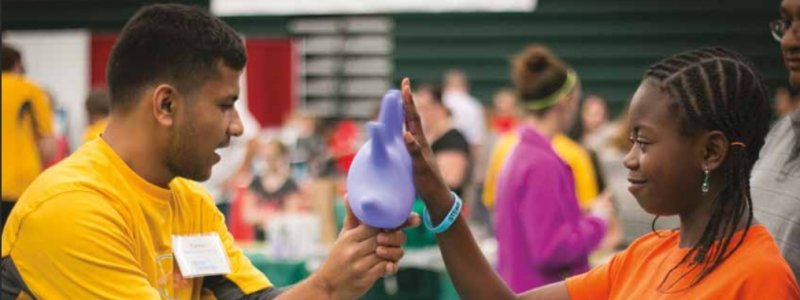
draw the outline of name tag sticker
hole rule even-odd
[[[173,252],[183,277],[188,278],[207,276],[229,274],[231,270],[229,262],[220,238],[217,234],[212,232],[207,234],[184,236],[172,235],[172,244]]]

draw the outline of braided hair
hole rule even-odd
[[[741,142],[745,145],[731,146],[718,171],[724,174],[723,190],[712,200],[711,216],[699,240],[681,260],[664,278],[659,286],[660,291],[674,271],[684,263],[691,268],[674,282],[676,283],[697,267],[701,268],[689,287],[694,286],[717,267],[741,245],[753,220],[749,180],[752,167],[757,159],[769,127],[770,113],[769,94],[763,78],[748,60],[738,53],[722,48],[703,48],[678,54],[667,58],[650,67],[644,75],[645,79],[654,79],[661,89],[669,95],[671,100],[670,109],[678,115],[679,129],[682,136],[691,137],[703,130],[714,130],[722,132],[729,141]],[[738,241],[732,241],[737,227],[744,218],[746,223],[744,234]],[[712,249],[718,237],[722,241]]]

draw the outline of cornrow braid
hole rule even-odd
[[[750,193],[749,176],[769,128],[770,111],[768,90],[763,78],[748,60],[738,53],[722,48],[703,48],[678,54],[661,61],[647,69],[644,77],[656,80],[662,89],[668,93],[673,102],[669,108],[679,116],[679,127],[682,135],[690,137],[702,130],[717,130],[723,133],[728,140],[742,142],[747,147],[731,147],[718,170],[724,174],[723,190],[712,200],[711,216],[700,239],[681,260],[662,280],[658,290],[667,291],[699,266],[699,273],[687,288],[694,286],[717,267],[739,247],[745,238],[752,221],[752,202]],[[666,285],[672,273],[684,263],[691,267],[670,285]],[[733,241],[733,235],[742,219],[746,217],[746,228],[740,239]],[[717,248],[711,249],[718,237],[722,239]]]

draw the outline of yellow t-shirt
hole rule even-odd
[[[87,128],[84,134],[83,139],[84,143],[88,142],[97,137],[104,131],[106,126],[108,122],[108,118],[107,117],[96,121]]]
[[[23,192],[42,171],[42,162],[39,154],[38,138],[52,135],[52,112],[47,95],[34,83],[17,74],[2,72],[2,79],[2,198],[6,200],[14,200],[20,197]]]
[[[595,170],[588,152],[579,144],[563,134],[557,134],[552,138],[551,143],[556,153],[571,167],[576,187],[576,193],[580,206],[585,209],[589,207],[598,195],[598,189]]]
[[[519,135],[515,132],[502,135],[495,144],[491,152],[487,169],[487,174],[485,178],[483,193],[482,198],[485,206],[490,208],[494,207],[496,195],[497,180],[507,157],[509,156],[519,140]]]
[[[183,279],[173,257],[171,235],[189,235],[215,232],[221,239],[230,262],[232,273],[224,276],[246,294],[271,287],[269,280],[257,270],[237,247],[210,195],[197,183],[181,178],[174,179],[167,190],[156,186],[139,177],[102,138],[85,143],[79,150],[59,164],[45,171],[20,198],[7,223],[2,236],[2,255],[4,259],[9,255],[23,282],[37,299],[200,299],[203,278]]]
[[[598,194],[598,190],[595,171],[589,155],[587,151],[577,143],[573,141],[563,134],[557,134],[551,141],[554,151],[569,165],[572,170],[576,191],[576,195],[582,208],[588,208],[591,204]],[[493,207],[495,202],[496,193],[497,179],[506,160],[516,145],[520,136],[516,133],[502,135],[493,148],[491,153],[482,197],[485,205],[488,207]]]

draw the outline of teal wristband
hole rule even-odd
[[[455,193],[451,191],[451,194],[454,201],[453,205],[447,215],[440,224],[434,227],[432,224],[431,218],[426,207],[423,211],[423,222],[426,228],[436,234],[442,233],[443,232],[450,228],[460,214],[462,207],[462,201],[459,196]]]

